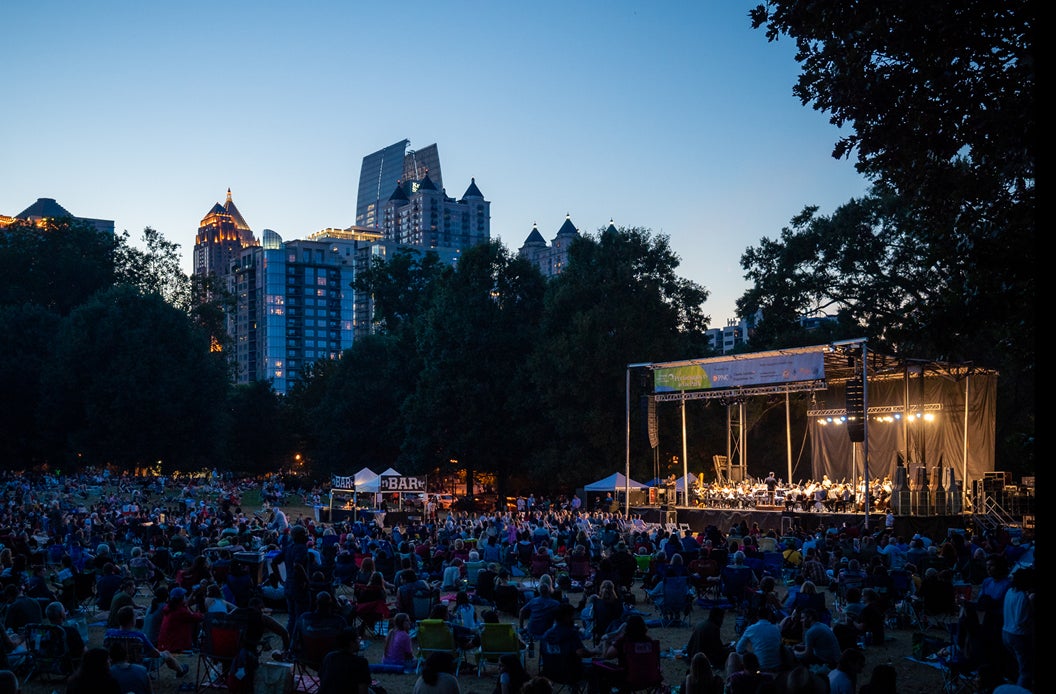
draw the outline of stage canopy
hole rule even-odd
[[[382,476],[403,476],[392,468],[390,468],[385,471],[374,476],[373,478],[365,479],[362,484],[359,484],[357,479],[357,491],[366,493],[379,492]]]
[[[743,404],[752,397],[784,395],[787,410],[790,393],[811,393],[806,425],[812,442],[811,478],[847,479],[892,477],[899,462],[906,465],[911,483],[919,479],[914,472],[951,474],[968,492],[971,483],[994,469],[996,438],[996,398],[997,372],[968,364],[892,356],[870,348],[864,337],[821,345],[674,362],[628,364],[628,417],[630,371],[645,368],[653,374],[652,398],[658,403],[714,398],[728,407],[728,422],[744,422]],[[739,464],[742,475],[746,467],[743,434],[728,425],[727,444],[731,464]],[[789,452],[788,470],[790,478],[793,464]],[[862,465],[868,458],[868,471]]]
[[[629,480],[622,474],[617,472],[607,477],[585,486],[584,492],[612,492],[623,491],[628,488],[633,489],[647,489],[646,485],[633,480]]]

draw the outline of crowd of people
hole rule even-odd
[[[498,692],[542,691],[547,681],[571,677],[605,693],[624,680],[643,644],[650,644],[653,608],[661,608],[667,579],[682,577],[694,601],[717,600],[686,643],[686,691],[753,694],[762,680],[805,691],[822,677],[833,694],[857,693],[864,648],[885,643],[885,630],[906,619],[923,628],[928,620],[950,619],[960,624],[961,645],[994,679],[1033,689],[1033,550],[1002,531],[937,538],[896,536],[892,530],[823,523],[811,531],[796,528],[784,535],[744,523],[694,532],[652,524],[602,508],[584,509],[575,494],[552,503],[534,497],[520,509],[480,513],[448,510],[389,527],[364,519],[325,523],[308,514],[281,509],[289,493],[278,479],[236,479],[214,472],[192,477],[22,474],[0,478],[0,582],[4,583],[6,642],[0,644],[1,670],[24,674],[25,645],[10,637],[32,623],[55,623],[69,631],[68,675],[73,692],[108,662],[123,694],[142,690],[141,674],[127,652],[130,640],[139,642],[138,653],[181,677],[188,671],[180,656],[199,648],[203,625],[215,612],[245,620],[247,657],[232,688],[251,682],[262,656],[297,662],[314,630],[339,634],[318,670],[327,693],[352,682],[366,693],[378,673],[415,671],[418,657],[414,642],[420,621],[434,619],[449,625],[462,653],[479,646],[484,624],[516,622],[524,648],[539,652],[542,676],[529,677],[518,659],[499,661]],[[459,691],[453,663],[439,656],[424,664],[415,691]],[[106,615],[105,645],[93,646],[68,618],[83,612]],[[254,512],[242,507],[242,497],[251,489],[268,495],[268,504]],[[874,671],[868,692],[890,691],[889,676]],[[725,643],[721,636],[726,617],[733,614],[735,639]],[[765,559],[780,553],[777,575]]]

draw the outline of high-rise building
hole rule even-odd
[[[380,229],[385,239],[404,245],[441,251],[447,248],[464,249],[490,241],[490,202],[486,201],[472,178],[461,199],[450,198],[433,182],[431,173],[427,172],[421,180],[413,182],[413,192],[408,195],[406,183],[397,185],[383,207]]]
[[[305,370],[316,361],[337,359],[353,343],[355,298],[352,284],[357,261],[380,236],[375,232],[354,227],[346,230],[328,229],[310,235],[307,239],[284,242],[276,232],[265,229],[261,245],[248,248],[241,253],[232,276],[236,305],[232,327],[236,384],[270,380],[275,391],[284,395],[305,374]]]
[[[115,224],[113,220],[108,220],[79,217],[74,216],[52,198],[38,198],[38,200],[14,217],[0,215],[0,227],[7,226],[18,220],[28,221],[38,226],[45,226],[49,220],[68,218],[87,223],[93,226],[101,233],[113,234],[115,230]]]
[[[233,202],[230,187],[223,205],[217,202],[201,220],[195,240],[193,255],[194,274],[201,277],[213,275],[222,283],[229,276],[242,250],[249,247],[259,245],[252,231]]]
[[[443,184],[438,149],[435,143],[420,150],[409,149],[410,140],[405,139],[364,157],[362,161],[358,192],[356,215],[356,227],[377,227],[380,223],[381,208],[397,186],[404,185],[404,191],[408,196],[413,194],[418,183],[428,173],[433,184],[442,190]]]
[[[573,240],[580,236],[579,231],[571,221],[568,214],[549,246],[535,224],[522,246],[518,251],[518,255],[535,265],[544,276],[552,277],[561,273],[568,264],[568,250]],[[616,231],[614,223],[610,220],[608,229]]]

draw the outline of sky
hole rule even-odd
[[[734,317],[736,300],[748,287],[739,258],[763,238],[774,238],[808,204],[827,214],[869,189],[850,161],[830,156],[840,132],[824,114],[801,104],[791,91],[799,73],[791,39],[768,42],[763,31],[751,29],[748,13],[757,0],[589,0],[379,2],[329,1],[128,2],[68,0],[8,0],[0,4],[0,26],[6,27],[0,81],[9,97],[0,114],[0,214],[16,215],[40,198],[53,198],[75,216],[110,219],[137,242],[146,226],[178,245],[188,274],[198,223],[228,193],[258,238],[268,228],[290,241],[328,227],[353,226],[361,158],[405,138],[416,149],[437,143],[446,194],[460,199],[473,177],[491,207],[491,235],[515,252],[535,226],[549,242],[568,216],[581,232],[593,234],[611,222],[665,236],[681,261],[676,273],[710,290],[705,310],[718,328]]]

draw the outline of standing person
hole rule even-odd
[[[769,505],[775,505],[776,491],[778,484],[778,482],[774,472],[770,471],[764,481],[767,492],[767,501]]]
[[[980,617],[979,630],[981,651],[985,663],[991,664],[1002,672],[1008,669],[1006,653],[1003,647],[1003,607],[1006,594],[1012,583],[1009,573],[1009,564],[1003,555],[996,554],[990,556],[987,561],[988,577],[982,582],[974,605],[966,602],[966,607],[974,609]]]
[[[314,569],[308,549],[308,531],[303,525],[298,524],[291,527],[289,540],[272,561],[271,567],[273,572],[278,573],[281,566],[285,573],[285,597],[287,605],[287,632],[293,634],[299,617],[310,609],[311,597],[309,576]]]
[[[1004,645],[1014,658],[1017,668],[1016,685],[1033,691],[1035,666],[1034,655],[1035,642],[1034,613],[1035,581],[1033,566],[1018,568],[1011,576],[1012,584],[1004,596],[1002,636]]]
[[[855,694],[857,690],[857,678],[864,668],[865,664],[865,654],[857,648],[848,648],[843,651],[836,668],[829,672],[830,694]]]
[[[336,642],[336,649],[325,656],[319,670],[320,682],[317,694],[368,694],[371,678],[368,660],[359,654],[360,644],[359,636],[355,629],[348,628],[341,631]]]

